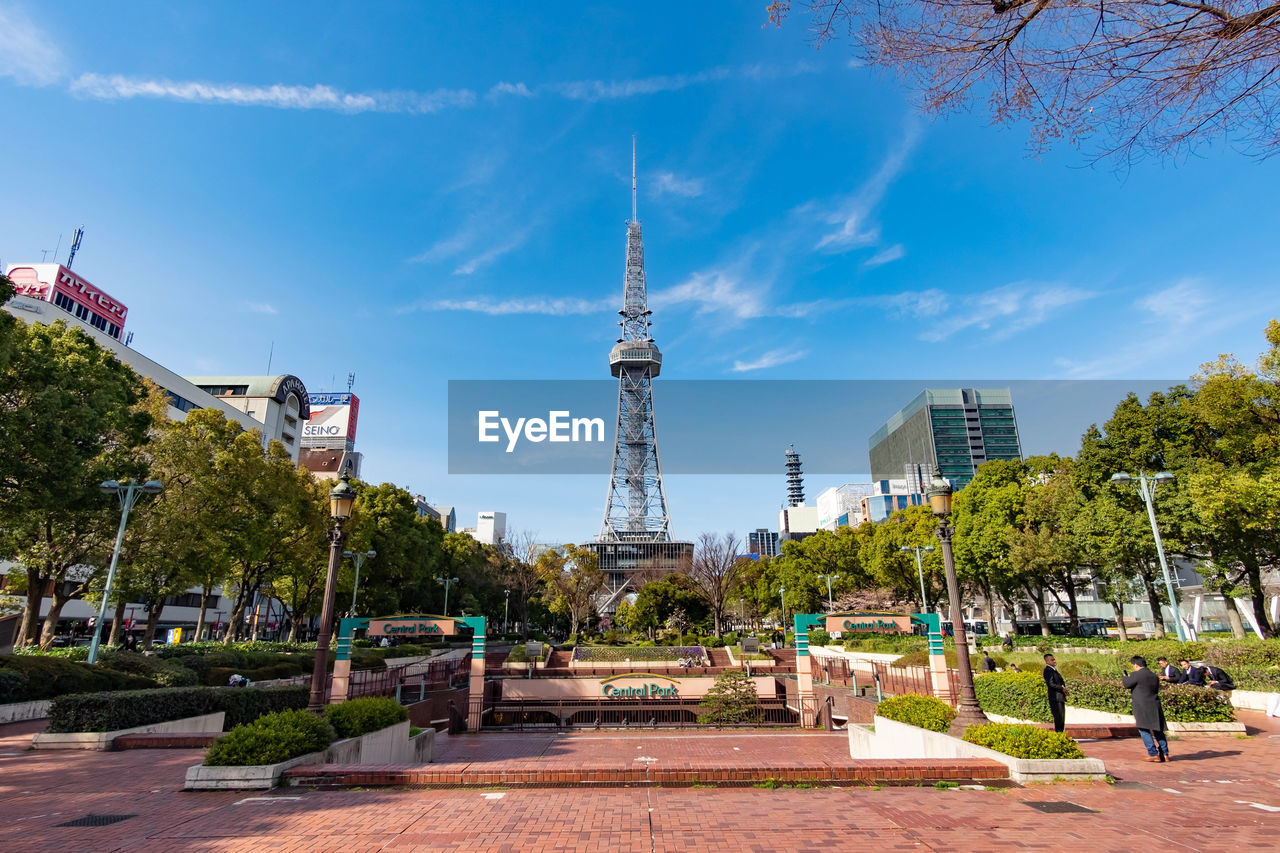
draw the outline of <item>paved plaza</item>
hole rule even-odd
[[[105,753],[27,751],[36,723],[0,726],[0,850],[7,851],[338,851],[408,850],[507,851],[724,851],[959,850],[1219,851],[1275,849],[1280,834],[1280,721],[1244,712],[1252,737],[1174,741],[1172,764],[1147,764],[1138,739],[1083,743],[1086,753],[1104,760],[1117,783],[1078,783],[978,790],[924,787],[756,788],[570,788],[322,791],[283,789],[269,793],[181,791],[184,768],[201,760],[201,750],[139,750]],[[495,734],[444,739],[440,764],[546,760],[553,763],[634,761],[763,764],[848,759],[843,735],[819,733],[680,733],[658,732],[558,736]],[[104,826],[64,826],[90,816],[130,816]]]

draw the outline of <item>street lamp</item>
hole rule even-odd
[[[108,480],[101,483],[99,488],[105,494],[115,494],[121,503],[121,516],[118,531],[95,626],[88,657],[88,664],[97,663],[98,651],[101,641],[102,628],[120,554],[124,535],[129,514],[142,494],[159,494],[163,489],[162,483],[156,479],[140,483],[134,480],[117,481]]]
[[[740,622],[739,631],[745,631],[745,598],[740,596]]]
[[[781,624],[784,636],[784,647],[785,645],[786,618],[785,601],[785,588],[780,588],[779,592],[781,603]]]
[[[900,552],[914,551],[921,591],[922,613],[928,608],[926,593],[922,570],[922,563],[921,552],[932,552],[935,550],[934,546],[900,546]]]
[[[1180,608],[1170,574],[1154,509],[1154,496],[1156,485],[1172,483],[1175,479],[1174,475],[1167,471],[1162,471],[1149,478],[1146,473],[1139,473],[1138,478],[1139,492],[1145,503],[1171,607],[1174,613],[1176,632],[1180,642],[1185,642],[1187,638],[1182,619]],[[1127,473],[1122,472],[1111,475],[1111,482],[1126,485],[1134,479]]]
[[[327,535],[330,545],[330,552],[321,617],[317,638],[317,647],[312,677],[308,709],[318,712],[323,709],[326,697],[327,659],[331,635],[338,569],[343,551],[342,547],[347,535],[343,528],[345,521],[350,518],[356,494],[350,484],[348,476],[344,474],[337,485],[329,493],[332,525]]]
[[[352,559],[355,567],[355,577],[350,610],[348,616],[352,618],[356,618],[356,602],[361,569],[363,563],[365,559],[371,559],[377,557],[377,552],[371,549],[365,552],[353,552],[349,550],[344,550],[342,556],[346,558]]]
[[[511,591],[510,589],[504,589],[504,593],[505,597],[504,602],[504,633],[509,633],[509,628],[508,618],[509,616],[509,598]]]
[[[817,577],[826,579],[828,590],[828,611],[833,610],[832,583],[834,579],[838,579],[841,575],[837,574],[830,574],[826,575],[820,574]]]
[[[966,633],[962,616],[959,587],[956,573],[951,539],[955,530],[947,524],[951,508],[953,489],[949,481],[943,478],[939,470],[935,467],[928,495],[932,511],[939,521],[937,534],[941,542],[956,652],[960,692],[956,716],[950,728],[950,733],[959,737],[969,726],[989,723],[976,698]]]
[[[448,604],[449,588],[451,584],[459,582],[459,578],[455,577],[450,578],[446,577],[435,577],[436,581],[443,584],[445,588],[444,605],[444,611],[443,615],[447,617],[448,611]]]

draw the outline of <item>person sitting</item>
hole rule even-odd
[[[1185,683],[1193,686],[1202,687],[1208,686],[1205,679],[1206,673],[1203,661],[1190,661],[1185,671]]]
[[[1174,684],[1186,682],[1186,674],[1180,668],[1169,663],[1166,657],[1161,656],[1157,660],[1159,666],[1158,677],[1160,681]]]
[[[1020,673],[1021,669],[1017,665],[1016,663],[1010,663],[1009,666],[1008,671],[1016,673]]]
[[[1208,687],[1221,691],[1228,692],[1235,689],[1235,685],[1231,676],[1223,669],[1209,665],[1204,668],[1206,682]]]
[[[1011,652],[1014,647],[1012,636],[1010,633],[1006,633],[1002,643],[1002,647],[1005,652]]]

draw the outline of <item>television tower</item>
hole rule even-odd
[[[804,489],[800,456],[792,444],[785,452],[785,460],[787,479],[788,507],[804,506]]]
[[[619,379],[618,414],[612,472],[599,542],[670,542],[670,524],[658,457],[653,408],[652,380],[659,375],[663,357],[650,334],[643,252],[640,223],[637,216],[635,139],[633,135],[632,182],[632,217],[627,223],[627,237],[623,308],[619,311],[622,334],[609,354],[611,374]]]

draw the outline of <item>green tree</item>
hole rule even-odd
[[[651,636],[655,630],[665,627],[670,619],[678,613],[682,615],[682,621],[688,624],[704,624],[709,617],[709,608],[693,582],[686,575],[677,573],[644,584],[637,595],[631,611],[631,619],[635,630],[648,630]]]
[[[945,596],[945,575],[936,536],[937,520],[928,506],[917,506],[893,512],[885,522],[869,528],[870,535],[861,551],[861,559],[870,571],[874,585],[890,592],[894,599],[904,601],[920,601],[921,612],[927,612]],[[902,548],[924,547],[935,544],[935,551],[920,553],[925,587],[926,600],[920,600],[920,579],[914,551],[903,552]]]
[[[53,600],[39,642],[46,647],[52,643],[62,608],[74,593],[88,588],[94,568],[102,566],[110,549],[120,509],[98,491],[100,481],[142,476],[137,450],[145,441],[151,417],[139,403],[144,392],[139,376],[83,333],[60,321],[53,324],[5,324],[9,359],[0,377],[0,555],[15,561],[23,570],[27,600],[18,642],[25,645],[36,641],[38,617],[43,591],[51,585]]]
[[[751,720],[757,712],[759,699],[754,683],[742,670],[730,669],[717,676],[715,683],[704,696],[698,705],[704,711],[696,718],[700,724],[711,724],[720,726],[737,724]]]
[[[578,545],[566,544],[560,548],[546,551],[538,559],[539,571],[546,587],[551,611],[567,616],[570,624],[570,634],[577,634],[581,624],[590,613],[597,596],[604,587],[605,577],[599,566],[598,555],[589,549]]]

